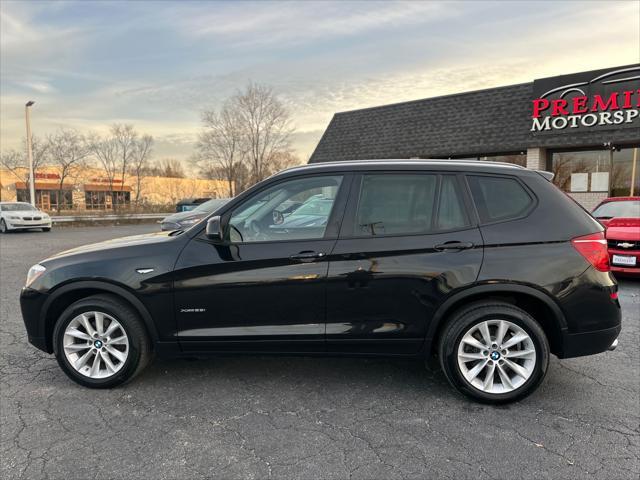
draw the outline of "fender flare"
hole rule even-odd
[[[533,297],[543,302],[550,310],[554,314],[554,318],[561,332],[566,331],[567,327],[566,319],[563,312],[558,305],[547,292],[541,290],[531,286],[523,284],[505,282],[503,283],[493,283],[478,285],[458,291],[444,301],[437,309],[429,326],[426,334],[425,343],[428,352],[431,348],[431,344],[435,335],[448,313],[454,305],[470,297],[477,295],[506,294],[512,293],[523,294]]]
[[[122,286],[105,281],[95,280],[80,280],[64,284],[50,293],[47,299],[44,303],[41,314],[41,323],[44,337],[46,333],[46,326],[47,316],[51,306],[61,296],[73,291],[85,289],[100,290],[106,293],[110,293],[123,298],[126,301],[135,309],[142,319],[146,328],[150,335],[152,343],[157,343],[159,339],[158,332],[151,316],[147,309],[137,296],[126,288]]]

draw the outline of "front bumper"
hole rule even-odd
[[[626,250],[609,248],[608,250],[610,258],[611,271],[615,273],[636,276],[640,276],[640,251],[634,250]],[[613,255],[629,257],[636,257],[636,266],[628,266],[616,264],[613,263]]]
[[[45,320],[42,314],[44,305],[48,297],[48,295],[24,286],[20,295],[20,303],[22,316],[27,332],[29,342],[37,348],[51,354],[53,349],[47,340]]]
[[[8,229],[13,230],[23,229],[42,228],[51,228],[52,222],[50,221],[46,222],[42,221],[7,221],[6,224]]]

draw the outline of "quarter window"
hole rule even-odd
[[[522,185],[515,179],[503,177],[479,176],[469,176],[468,178],[473,197],[479,212],[480,217],[483,222],[490,222],[519,217],[527,211],[533,202],[533,200]]]
[[[320,239],[324,237],[328,223],[343,176],[319,176],[287,181],[270,188],[253,197],[234,210],[229,221],[228,235],[231,242],[238,243],[311,239]]]
[[[446,175],[442,177],[436,227],[439,230],[449,230],[463,228],[469,224],[464,204],[460,192],[456,177],[451,175]]]

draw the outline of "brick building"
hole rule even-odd
[[[353,159],[414,158],[476,159],[515,163],[534,169],[545,169],[555,173],[554,182],[588,209],[607,196],[640,195],[640,64],[534,80],[529,83],[456,94],[352,111],[336,113],[310,159],[310,163]]]
[[[126,176],[124,182],[120,179],[108,180],[101,169],[85,168],[76,170],[60,184],[60,177],[55,167],[43,166],[35,172],[35,189],[37,206],[45,210],[54,211],[60,204],[60,210],[112,210],[114,205],[125,206],[137,202],[148,205],[174,205],[182,199],[192,197],[201,197],[222,198],[227,196],[227,183],[223,181],[191,178],[180,178],[149,176],[140,177],[140,181],[134,176]],[[25,168],[14,172],[0,168],[0,201],[22,201],[29,202],[29,193],[28,174]]]

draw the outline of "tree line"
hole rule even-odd
[[[202,178],[225,180],[230,197],[280,170],[299,163],[299,159],[292,153],[290,139],[293,132],[290,113],[270,87],[251,83],[225,101],[219,109],[206,109],[201,114],[203,126],[195,145],[195,152],[188,161]],[[56,170],[59,199],[62,194],[65,181],[76,176],[86,167],[100,168],[110,191],[116,190],[128,179],[135,184],[135,204],[141,202],[141,181],[144,176],[186,177],[185,167],[179,160],[168,158],[152,160],[154,140],[151,135],[138,133],[134,125],[114,123],[106,135],[91,133],[85,135],[73,128],[63,128],[45,137],[32,136],[34,173],[45,165]],[[0,164],[26,184],[30,182],[25,139],[22,148],[5,151],[0,156]]]

